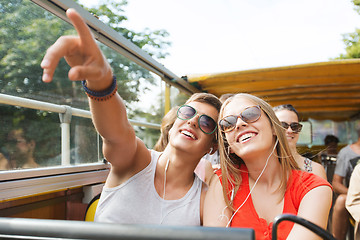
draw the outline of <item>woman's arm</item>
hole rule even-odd
[[[220,181],[217,175],[214,175],[211,180],[208,192],[206,194],[204,206],[203,221],[203,226],[220,227],[226,227],[230,219],[232,212],[226,205],[223,195],[222,186]]]
[[[298,216],[303,218],[325,229],[327,228],[328,217],[332,201],[332,189],[328,186],[320,186],[311,190],[305,195],[301,201],[298,212]],[[295,224],[289,235],[287,239],[321,239],[319,236],[302,226]]]
[[[79,36],[62,36],[48,49],[41,64],[43,71],[43,82],[50,82],[60,59],[64,57],[71,68],[68,74],[70,80],[75,81],[86,79],[87,88],[93,91],[101,91],[107,89],[111,86],[113,75],[111,67],[97,45],[88,27],[78,13],[72,9],[68,9],[66,13],[77,31]],[[122,172],[131,167],[133,163],[134,159],[145,159],[149,160],[149,154],[145,146],[140,141],[136,139],[135,133],[127,118],[125,106],[120,96],[116,93],[113,97],[105,101],[97,101],[89,98],[90,109],[92,114],[93,122],[97,130],[103,138],[104,142],[104,154],[107,160],[111,162],[114,171]],[[146,165],[146,163],[136,165]]]

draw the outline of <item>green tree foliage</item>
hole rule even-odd
[[[83,91],[80,83],[69,81],[67,75],[69,68],[64,60],[61,60],[55,73],[53,82],[46,84],[41,81],[42,71],[40,63],[48,47],[52,44],[62,35],[72,35],[76,34],[72,25],[65,22],[28,0],[0,0],[0,93],[19,96],[58,104],[62,104],[84,109],[88,108],[87,98]],[[111,27],[155,58],[163,58],[167,55],[166,48],[170,43],[166,41],[168,34],[165,30],[151,31],[147,29],[142,32],[135,32],[121,27],[122,23],[127,20],[123,13],[123,7],[127,5],[127,1],[107,1],[102,2],[97,6],[88,10],[97,16],[102,21]],[[59,120],[57,114],[50,114],[46,112],[0,105],[0,112],[3,119],[7,119],[0,132],[0,143],[6,142],[6,134],[12,127],[16,127],[28,122],[28,128],[35,130],[34,138],[38,143],[46,142],[46,148],[38,151],[45,153],[50,145],[59,145],[59,138],[60,134],[58,124]],[[133,101],[138,101],[139,84],[156,84],[151,74],[146,70],[107,47],[99,44],[106,57],[110,63],[118,80],[118,86],[119,92],[129,107]],[[47,151],[47,156],[51,152],[59,152],[60,148],[53,151]],[[131,112],[136,112],[134,108]]]
[[[346,53],[345,54],[341,54],[338,58],[335,59],[343,59],[360,58],[360,29],[356,29],[355,32],[351,33],[343,34],[343,40],[346,47],[346,49],[345,47]],[[355,10],[360,14],[360,0],[352,0],[352,1],[355,6]]]
[[[0,12],[3,16],[0,20],[0,66],[2,70],[0,74],[0,88],[2,93],[13,94],[20,96],[83,108],[87,106],[87,101],[79,83],[74,83],[67,80],[68,65],[63,61],[60,62],[52,83],[48,84],[42,84],[40,62],[47,48],[61,35],[75,34],[72,26],[39,7],[28,0],[18,0],[14,1],[0,0]],[[121,23],[127,19],[122,13],[127,2],[122,0],[119,4],[113,1],[105,1],[97,7],[88,9],[103,21],[118,32],[154,57],[163,58],[168,54],[163,50],[170,44],[165,40],[169,33],[163,30],[139,32],[130,31],[121,27]],[[140,80],[154,85],[153,78],[148,71],[108,48],[101,45],[102,49],[111,65],[118,79],[118,85],[119,93],[128,104],[137,100]]]
[[[56,76],[57,80],[50,84],[43,84],[41,80],[42,71],[39,65],[42,58],[46,50],[55,40],[60,35],[69,33],[70,29],[70,25],[62,23],[51,14],[43,10],[31,2],[19,0],[12,1],[0,0],[0,11],[2,16],[0,20],[0,67],[3,71],[0,71],[0,88],[2,93],[4,93],[43,100],[59,103],[59,100],[66,98],[65,92],[70,92],[67,81],[61,81],[58,79],[66,79],[68,69],[66,65],[63,61],[59,64],[59,69]],[[56,97],[62,94],[65,94],[61,97]]]
[[[127,5],[127,1],[123,0],[116,1],[108,0],[104,0],[95,8],[87,8],[88,11],[93,14],[106,24],[121,34],[140,48],[146,51],[149,55],[158,59],[165,58],[168,54],[165,49],[171,44],[166,39],[169,35],[167,31],[163,30],[150,31],[149,29],[145,29],[144,32],[137,32],[121,27],[123,22],[127,20],[127,17],[123,15],[124,11],[123,8]],[[139,94],[138,94],[141,81],[149,83],[153,85],[156,84],[153,77],[149,73],[149,72],[135,63],[130,61],[124,57],[117,54],[109,48],[101,47],[109,61],[119,81],[118,85],[119,93],[127,102],[137,101]]]

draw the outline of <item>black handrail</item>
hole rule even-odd
[[[336,240],[333,236],[324,229],[313,223],[305,219],[295,215],[289,214],[283,214],[276,217],[273,222],[272,233],[272,240],[276,240],[277,238],[277,229],[279,224],[283,221],[291,221],[295,223],[299,224],[305,227],[320,236],[324,239],[332,240]]]

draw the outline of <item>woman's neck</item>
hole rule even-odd
[[[249,160],[244,160],[245,163],[248,170],[249,180],[250,181],[254,181],[254,182],[259,178],[259,180],[257,181],[262,182],[271,183],[275,181],[275,179],[277,179],[280,174],[277,173],[279,173],[281,168],[280,163],[273,151],[270,155],[259,156],[255,159]],[[261,175],[260,179],[259,177],[260,175]]]

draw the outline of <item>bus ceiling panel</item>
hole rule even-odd
[[[308,99],[298,99],[292,98],[294,99],[287,99],[286,101],[282,100],[278,100],[270,101],[268,102],[273,106],[274,106],[286,103],[290,103],[296,107],[305,107],[309,106],[313,107],[317,106],[326,107],[341,107],[346,106],[350,107],[352,106],[356,107],[360,110],[360,99]]]
[[[323,76],[327,77],[337,76],[342,77],[350,75],[355,76],[355,75],[360,76],[360,59],[350,59],[346,60],[340,60],[324,62],[305,64],[288,66],[269,68],[256,69],[239,71],[233,72],[222,73],[208,74],[199,75],[199,74],[187,76],[189,82],[199,82],[197,83],[215,81],[220,79],[224,81],[229,79],[229,81],[234,80],[245,80],[255,80],[253,81],[262,80],[275,80],[286,79],[309,78],[315,78]]]
[[[338,87],[314,87],[294,88],[296,87],[291,88],[269,89],[265,89],[250,91],[241,91],[239,88],[237,92],[233,89],[228,89],[228,91],[224,91],[223,89],[212,89],[206,90],[218,96],[227,93],[239,93],[241,92],[250,93],[260,97],[267,96],[301,95],[312,94],[320,94],[325,93],[331,96],[340,96],[348,94],[352,95],[354,94],[360,97],[360,85],[346,85]]]
[[[336,83],[357,81],[360,77],[359,73],[354,73],[348,72],[347,74],[341,75],[335,75],[327,76],[329,75],[307,76],[302,76],[298,75],[281,77],[277,76],[266,77],[264,76],[258,77],[260,76],[238,76],[230,78],[226,78],[220,77],[208,79],[201,81],[196,81],[193,79],[189,78],[189,82],[198,84],[202,86],[212,87],[220,85],[242,84],[256,83],[263,84],[273,84],[275,83],[280,85],[285,83],[289,85],[294,84],[298,84],[299,82],[310,83],[314,81],[320,84],[331,83]]]
[[[274,99],[263,97],[271,106],[275,106],[283,104],[292,104],[296,108],[300,115],[302,119],[315,118],[313,119],[323,120],[327,119],[337,121],[351,120],[356,113],[360,112],[360,98],[356,97],[350,98],[329,98],[331,97],[314,98],[310,97],[306,98],[306,96],[302,98],[295,98],[292,96],[287,97],[289,98]]]
[[[148,70],[161,77],[167,83],[189,94],[196,92],[199,92],[199,90],[181,78],[177,76],[161,64],[156,61],[148,54],[117,32],[99,20],[72,0],[30,0],[32,1],[65,21],[70,23],[70,20],[67,18],[65,13],[68,8],[74,8],[80,13],[92,31],[96,39],[106,45]]]
[[[270,81],[236,81],[230,82],[220,79],[216,82],[210,82],[212,83],[205,82],[199,83],[200,87],[204,90],[211,92],[213,90],[220,89],[223,91],[236,91],[237,89],[241,89],[244,91],[252,91],[269,90],[276,89],[299,88],[305,88],[303,87],[311,88],[311,87],[315,89],[322,86],[331,86],[358,85],[360,86],[360,81],[359,83],[360,76],[347,76],[342,78],[334,77],[329,78],[323,77],[314,79],[314,78],[283,79],[274,79]]]
[[[357,92],[351,92],[349,93],[345,92],[333,94],[331,94],[325,91],[326,92],[318,93],[304,93],[288,94],[284,93],[284,94],[273,95],[265,94],[260,96],[259,94],[253,94],[255,95],[262,98],[266,99],[268,101],[292,101],[305,100],[309,101],[316,100],[330,100],[334,101],[339,100],[346,100],[350,102],[351,100],[356,99],[360,99],[360,94]]]
[[[334,86],[319,86],[315,87],[311,86],[312,87],[305,86],[300,88],[298,87],[287,88],[277,89],[268,89],[261,91],[262,90],[257,91],[253,91],[253,93],[257,94],[259,96],[264,95],[273,96],[290,95],[295,94],[293,95],[302,94],[319,94],[324,93],[332,95],[354,94],[358,94],[359,98],[360,96],[360,84],[346,84],[348,85]]]
[[[262,95],[268,94],[271,95],[283,94],[284,92],[290,94],[303,93],[301,92],[307,93],[325,92],[333,93],[346,91],[358,91],[360,88],[360,83],[355,84],[333,85],[325,86],[327,85],[319,85],[313,86],[315,85],[292,86],[284,87],[280,86],[276,87],[274,86],[269,88],[262,86],[253,86],[255,85],[239,87],[229,85],[227,86],[215,88],[203,88],[204,91],[212,93],[218,96],[227,93],[236,93],[243,92]]]

